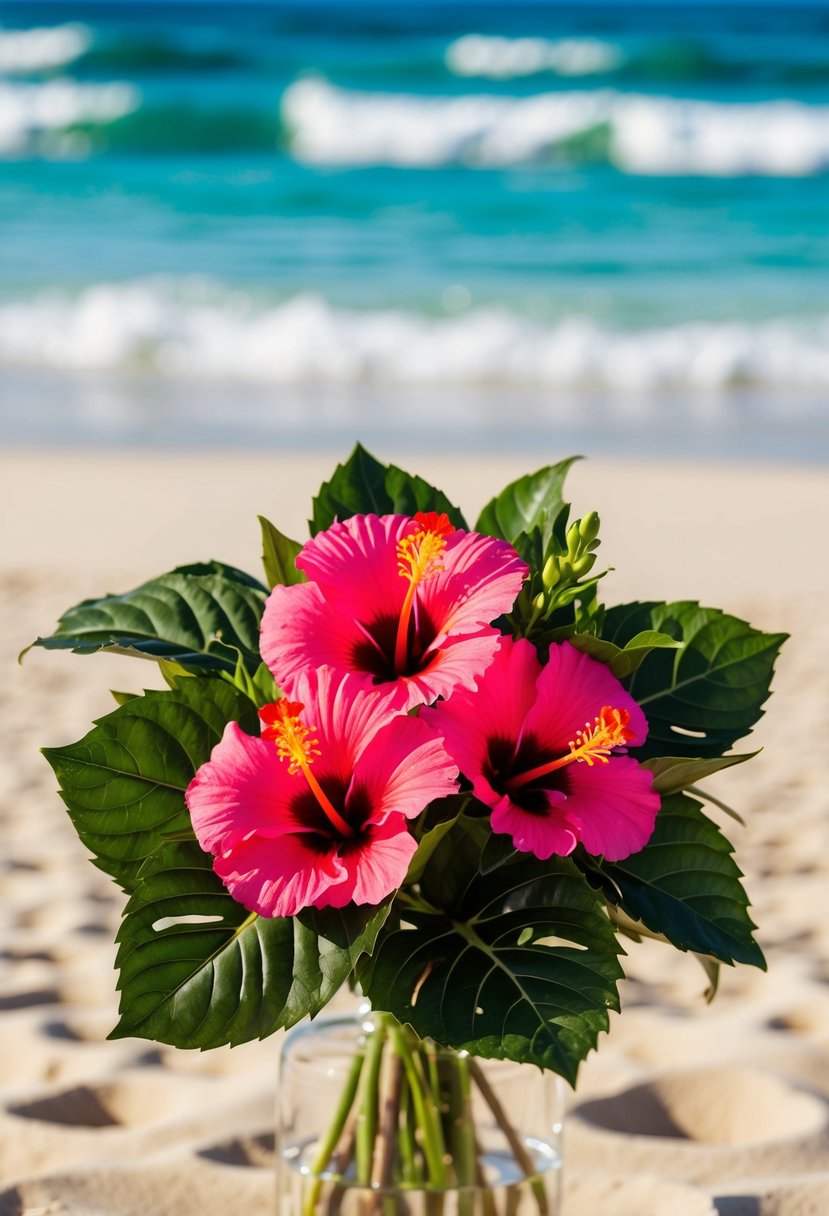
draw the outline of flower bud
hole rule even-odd
[[[557,559],[555,555],[551,555],[547,560],[543,568],[541,576],[544,587],[550,589],[556,585],[559,581],[561,576]]]
[[[580,578],[591,570],[596,560],[596,554],[587,552],[580,557],[573,563],[573,571],[576,578]]]
[[[600,525],[600,517],[596,511],[591,511],[578,522],[579,534],[582,540],[585,544],[589,544],[598,537]]]

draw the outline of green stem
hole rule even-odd
[[[359,1185],[366,1185],[370,1183],[374,1144],[377,1132],[377,1115],[378,1085],[384,1045],[386,1041],[386,1029],[383,1021],[377,1017],[373,1032],[369,1036],[365,1055],[366,1065],[360,1092],[359,1110],[357,1120],[355,1152],[356,1166],[356,1180]]]
[[[435,1188],[442,1191],[447,1185],[447,1174],[444,1160],[445,1150],[439,1114],[428,1100],[426,1079],[420,1054],[413,1053],[402,1027],[395,1022],[390,1027],[395,1049],[403,1062],[411,1093],[418,1125],[423,1135],[423,1148],[428,1170],[428,1183]]]
[[[365,1057],[360,1053],[354,1058],[333,1119],[323,1140],[319,1143],[316,1155],[311,1166],[311,1173],[314,1180],[309,1188],[304,1205],[304,1216],[312,1216],[323,1185],[322,1173],[327,1165],[340,1139],[354,1101]]]
[[[401,1081],[400,1106],[399,1141],[401,1176],[403,1183],[408,1186],[416,1186],[417,1178],[417,1145],[411,1120],[410,1091],[405,1071]]]
[[[475,1205],[474,1193],[469,1189],[476,1185],[476,1148],[471,1101],[471,1081],[467,1058],[461,1055],[452,1060],[450,1120],[457,1187],[461,1188],[458,1203],[458,1216],[473,1216]]]

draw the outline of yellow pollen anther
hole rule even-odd
[[[444,567],[440,559],[446,547],[446,535],[453,529],[440,526],[443,520],[448,526],[448,518],[444,515],[437,518],[437,527],[422,526],[418,531],[402,538],[397,544],[397,556],[399,575],[415,584],[443,570]],[[423,522],[415,516],[416,522]]]
[[[583,761],[590,766],[597,762],[608,763],[609,754],[615,747],[624,746],[634,734],[629,728],[630,716],[626,710],[605,706],[596,717],[593,724],[586,723],[584,729],[578,731],[574,740],[569,742],[570,752],[569,760]]]
[[[321,753],[317,740],[313,735],[315,728],[306,726],[299,716],[304,708],[304,704],[283,699],[260,709],[260,717],[265,726],[261,733],[263,738],[274,740],[279,760],[289,762],[288,772],[293,775],[301,771],[307,784],[327,819],[340,835],[351,838],[355,832],[333,805],[309,767]]]
[[[397,545],[397,561],[399,575],[409,583],[401,610],[396,637],[394,666],[397,673],[401,674],[405,671],[408,647],[408,633],[414,601],[416,588],[421,582],[444,570],[442,559],[448,536],[455,530],[445,513],[416,513],[412,520],[419,525],[418,530],[402,538]]]
[[[582,762],[591,767],[597,762],[607,764],[614,748],[625,746],[634,736],[634,731],[629,728],[630,716],[627,710],[604,706],[592,724],[587,722],[584,728],[577,731],[575,738],[569,742],[569,753],[556,759],[510,778],[506,783],[507,789],[517,789],[574,762]]]
[[[294,774],[313,762],[321,753],[316,740],[311,734],[315,728],[306,726],[300,719],[299,714],[304,707],[301,703],[297,703],[281,700],[274,707],[273,720],[263,732],[263,736],[274,740],[279,758],[289,761],[289,773]]]

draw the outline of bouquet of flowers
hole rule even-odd
[[[709,775],[750,758],[730,750],[760,717],[783,635],[761,633],[733,616],[692,602],[601,605],[596,512],[573,520],[561,494],[570,459],[513,482],[488,503],[472,529],[442,491],[358,448],[318,491],[304,545],[261,518],[265,582],[216,560],[182,567],[127,592],[79,603],[36,646],[133,655],[159,663],[167,690],[114,694],[118,706],[76,744],[46,750],[79,837],[128,896],[118,940],[120,1019],[112,1037],[137,1036],[201,1050],[263,1037],[319,1013],[344,984],[357,986],[385,1020],[384,1038],[405,1065],[410,1107],[430,1065],[410,1060],[425,1042],[483,1057],[534,1063],[571,1081],[616,1008],[626,946],[647,935],[701,958],[713,993],[721,963],[763,966],[737,864],[718,817],[729,809],[699,786]],[[421,1135],[413,1142],[421,1179],[447,1167],[423,1109]]]

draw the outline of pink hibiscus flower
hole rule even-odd
[[[313,680],[307,676],[295,682],[297,701],[280,700],[259,710],[264,727],[259,738],[244,733],[237,723],[228,723],[221,740],[188,786],[186,799],[197,839],[203,849],[215,854],[214,869],[236,900],[264,917],[291,916],[304,907],[341,907],[347,903],[378,904],[402,883],[417,845],[406,825],[432,800],[455,792],[458,771],[433,729],[417,719],[394,713],[380,695],[361,692],[354,682],[325,668]]]
[[[647,734],[647,722],[641,709],[607,668],[565,642],[551,647],[549,662],[543,668],[531,643],[503,638],[494,660],[480,680],[475,694],[461,689],[444,703],[419,714],[444,735],[447,748],[471,783],[476,797],[491,808],[492,831],[510,835],[516,848],[545,860],[554,854],[567,856],[580,842],[587,852],[616,862],[643,848],[650,837],[661,800],[653,790],[651,773],[622,751],[628,745],[642,744]]]
[[[334,524],[307,543],[296,560],[310,581],[289,587],[275,586],[266,604],[261,629],[261,653],[280,687],[292,697],[301,672],[324,665],[352,674],[363,689],[381,690],[395,709],[405,710],[447,695],[457,686],[470,688],[492,659],[499,635],[489,622],[510,609],[528,569],[507,542],[453,528],[447,517],[431,512],[410,518],[403,515],[358,515]]]

